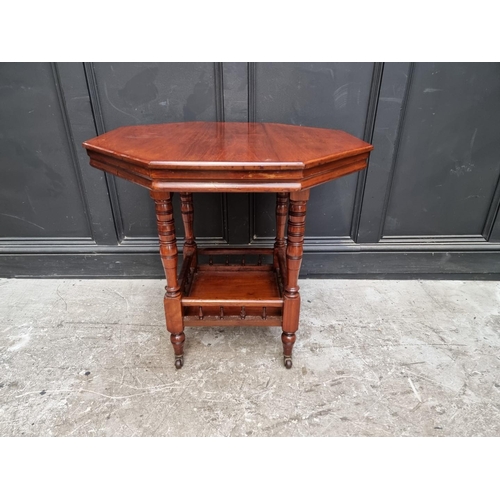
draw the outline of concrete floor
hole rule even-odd
[[[162,299],[164,282],[155,280],[0,280],[0,436],[500,436],[500,282],[424,281],[301,280],[302,302],[301,324],[294,350],[294,368],[286,371],[283,365],[279,328],[186,328],[185,367],[177,372],[173,365],[173,352],[165,332]]]

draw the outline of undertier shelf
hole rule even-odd
[[[182,302],[185,326],[209,326],[213,325],[222,326],[281,326],[283,302],[281,281],[279,273],[272,265],[244,265],[211,264],[201,265],[187,273]]]

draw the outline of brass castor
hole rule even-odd
[[[287,369],[290,369],[292,366],[292,361],[291,357],[285,357],[284,360],[284,364]]]
[[[176,356],[175,363],[176,370],[177,369],[183,368],[182,367],[184,363],[183,358],[183,356]]]

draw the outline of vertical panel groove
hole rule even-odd
[[[378,106],[381,85],[383,76],[384,63],[374,63],[373,72],[367,109],[367,114],[363,136],[363,141],[370,142],[372,141]]]
[[[57,63],[50,63],[53,78],[62,119],[70,153],[72,165],[75,173],[78,187],[82,201],[85,218],[87,222],[88,228],[93,240],[95,239],[92,223],[90,216],[88,202],[86,194],[75,148],[74,138],[72,132],[65,100],[64,94],[61,83],[59,72],[57,67]]]
[[[85,76],[90,99],[90,103],[92,112],[94,118],[94,122],[97,135],[105,133],[105,128],[101,105],[97,88],[97,84],[96,79],[93,63],[86,62],[88,63],[83,63]]]
[[[87,82],[87,87],[89,91],[89,97],[97,135],[100,135],[106,132],[103,115],[102,108],[99,97],[97,82],[93,63],[83,63],[85,75]],[[115,178],[107,173],[104,173],[113,216],[116,235],[118,240],[121,241],[124,239],[124,232],[123,217],[120,208],[118,195]]]
[[[256,62],[249,62],[247,66],[247,74],[248,80],[247,84],[248,94],[248,122],[251,123],[256,122]],[[248,200],[249,208],[249,242],[252,242],[255,238],[255,194],[251,193]]]
[[[249,62],[248,65],[248,122],[256,122],[256,62]]]
[[[256,70],[256,62],[248,62],[247,67],[247,74],[248,82],[247,80],[248,100],[248,122],[251,123],[256,122]],[[253,242],[255,238],[255,193],[250,193],[248,197],[249,219],[249,242]]]
[[[224,71],[222,62],[214,62],[214,79],[215,101],[215,106],[216,122],[225,122],[224,90],[224,80],[223,75]],[[223,240],[227,242],[228,240],[228,210],[227,193],[221,193],[222,217],[222,226]]]
[[[395,168],[398,159],[401,140],[402,138],[409,97],[411,88],[415,63],[411,63],[409,67],[408,75],[404,97],[401,108],[400,117],[396,137],[393,156],[391,164],[390,172],[383,205],[379,231],[378,240],[382,239],[384,232],[386,217],[392,189],[395,172]]]
[[[224,93],[223,70],[223,62],[214,62],[214,78],[215,100],[215,113],[217,122],[225,122],[224,109]]]
[[[370,143],[372,142],[378,106],[381,86],[383,75],[384,63],[374,63],[373,71],[367,108],[367,112],[363,136],[363,140]],[[356,242],[358,238],[359,227],[367,175],[367,169],[364,169],[358,173],[355,196],[354,200],[352,220],[350,234],[352,240]]]

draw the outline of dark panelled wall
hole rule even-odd
[[[500,63],[21,63],[0,66],[0,277],[163,277],[158,251],[153,204],[146,190],[91,168],[81,142],[96,135],[124,125],[185,121],[261,121],[342,129],[375,145],[367,170],[314,188],[309,202],[302,276],[500,278],[500,118]],[[209,245],[271,245],[274,234],[274,195],[265,194],[227,194],[195,194],[195,231],[201,243]],[[176,198],[177,229],[182,243],[179,203]]]

